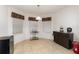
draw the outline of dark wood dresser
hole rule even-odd
[[[68,49],[71,49],[72,47],[73,37],[73,33],[67,33],[61,32],[53,31],[54,41],[64,47]]]

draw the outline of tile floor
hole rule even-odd
[[[37,40],[25,40],[20,42],[16,44],[15,45],[14,50],[14,54],[74,54],[72,50],[69,50],[65,48],[54,42],[50,40],[44,39],[41,39]]]

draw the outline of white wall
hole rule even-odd
[[[10,35],[14,35],[14,43],[17,43],[23,40],[30,39],[31,36],[30,35],[29,24],[28,17],[31,16],[31,17],[34,16],[35,18],[35,15],[31,14],[29,14],[22,11],[24,10],[19,10],[15,8],[9,7],[8,8],[8,34]],[[11,12],[15,12],[19,14],[24,15],[25,19],[23,25],[23,33],[15,34],[13,34],[13,25],[12,25],[14,17],[13,19],[11,16]]]
[[[8,14],[7,7],[2,5],[0,5],[0,36],[7,36],[8,34]]]
[[[25,16],[24,26],[24,30],[26,37],[26,39],[30,39],[31,35],[30,30],[31,27],[32,29],[32,26],[30,26],[30,20],[29,22],[28,17],[36,17],[36,15],[32,14],[30,14],[26,13]],[[32,24],[34,25],[33,22]]]
[[[37,25],[37,31],[39,31],[39,33],[37,35],[39,38],[52,39],[52,31],[53,31],[53,20],[51,21],[51,29],[50,30],[51,30],[51,33],[47,33],[43,31],[43,22],[41,21],[36,22],[36,25]],[[32,34],[30,33],[30,31],[33,28],[33,26],[30,26],[30,23],[31,25],[35,25],[35,22],[34,21],[33,22],[32,21],[28,21],[28,17],[30,16],[30,17],[37,17],[38,15],[34,15],[34,14],[28,14],[26,13],[26,18],[27,19],[25,23],[25,27],[24,28],[26,28],[27,32],[25,31],[27,35],[30,34],[28,37],[30,36],[31,37]],[[51,15],[39,15],[42,18],[42,17],[47,17]],[[48,25],[45,26],[48,28]],[[29,25],[26,27],[26,25]],[[27,30],[27,27],[28,27],[28,30]],[[48,23],[49,23],[49,22]],[[46,28],[45,28],[46,29]],[[28,33],[29,32],[29,33]]]
[[[18,42],[26,39],[26,36],[24,30],[24,23],[23,26],[23,33],[15,34],[13,34],[13,20],[14,18],[11,17],[11,12],[15,12],[22,15],[25,15],[22,11],[11,7],[8,7],[8,34],[10,35],[14,35],[14,43],[17,43]],[[16,21],[17,19],[15,17]],[[24,19],[24,21],[25,21],[25,20]]]
[[[55,31],[59,31],[60,26],[63,25],[64,29],[65,33],[66,32],[66,28],[68,27],[72,27],[73,31],[74,34],[75,32],[74,36],[76,36],[74,38],[79,40],[79,35],[78,37],[79,33],[79,30],[78,32],[79,28],[79,22],[78,24],[79,19],[79,15],[78,17],[79,13],[79,7],[77,6],[65,6],[65,7],[55,13],[48,14],[42,15],[38,15],[41,17],[49,17],[47,16],[52,17],[51,26],[51,33],[47,33],[43,32],[42,23],[43,22],[38,22],[38,29],[40,33],[39,33],[38,37],[43,38],[44,38],[52,39],[52,31],[55,30]],[[24,24],[23,33],[14,35],[15,41],[16,42],[17,42],[21,41],[25,39],[29,39],[30,37],[30,30],[29,26],[30,22],[29,24],[28,18],[29,16],[34,17],[39,16],[37,15],[25,13],[21,10],[18,10],[14,8],[9,8],[8,12],[9,16],[8,25],[8,34],[11,35],[12,33],[12,18],[10,16],[12,11],[22,14],[25,16]],[[7,33],[7,29],[6,32],[3,33]]]
[[[51,33],[47,33],[43,32],[42,23],[43,22],[38,22],[38,29],[40,33],[39,33],[38,37],[43,38],[53,39],[52,38],[52,32],[53,30],[58,31],[59,31],[59,28],[62,24],[64,28],[65,33],[66,32],[66,28],[68,27],[72,27],[73,33],[76,33],[74,35],[74,39],[77,40],[79,40],[79,35],[78,37],[79,33],[79,6],[65,6],[65,8],[62,8],[64,9],[58,11],[55,13],[48,14],[42,15],[38,15],[41,17],[48,17],[48,16],[52,17],[51,26]],[[12,10],[13,11],[17,13],[21,14],[25,16],[24,24],[22,25],[24,25],[23,29],[23,33],[17,34],[14,35],[14,39],[15,43],[16,43],[23,40],[28,39],[30,38],[29,23],[28,18],[29,16],[34,17],[38,16],[37,15],[25,13],[21,10],[15,9],[17,8],[8,7],[8,10],[6,6],[0,6],[0,36],[9,35],[13,35],[13,31],[12,33],[13,29],[12,24],[13,20],[12,22],[13,17],[12,19],[11,14]]]
[[[30,39],[31,35],[30,30],[31,27],[32,29],[32,26],[29,26],[30,22],[29,20],[28,22],[28,17],[30,16],[31,17],[35,17],[39,15],[30,14],[26,13],[21,10],[19,10],[15,8],[9,7],[8,10],[8,33],[9,35],[13,35],[13,28],[12,24],[13,20],[12,22],[13,17],[12,19],[11,14],[12,11],[23,15],[25,16],[24,24],[23,29],[23,33],[18,34],[14,34],[14,39],[15,43],[19,42],[26,39]],[[53,27],[53,22],[51,22],[51,33],[45,33],[43,30],[42,26],[42,22],[38,22],[37,26],[38,24],[38,30],[39,32],[38,37],[41,38],[52,39],[52,35]],[[50,15],[41,15],[41,17],[48,17]],[[49,27],[47,26],[46,26],[47,28]]]
[[[52,32],[53,30],[58,31],[59,31],[61,25],[63,25],[65,33],[67,28],[68,27],[72,27],[73,31],[74,34],[75,32],[74,37],[74,39],[79,40],[79,35],[78,37],[79,33],[79,30],[78,32],[79,28],[79,22],[78,24],[79,19],[79,15],[78,17],[79,13],[79,7],[77,6],[65,6],[65,7],[55,13],[48,14],[42,15],[38,15],[41,17],[49,17],[47,16],[52,17],[51,26],[51,33],[46,33],[44,32],[42,27],[43,23],[42,22],[38,22],[38,29],[39,33],[38,37],[42,38],[51,39],[52,39]],[[12,11],[14,11],[22,14],[25,15],[24,27],[23,30],[24,32],[21,34],[15,35],[15,41],[19,41],[21,37],[21,41],[23,39],[29,39],[31,37],[30,34],[31,36],[30,31],[29,24],[30,24],[28,20],[28,18],[29,16],[34,17],[38,16],[37,15],[25,13],[19,10],[13,9],[8,11],[10,12],[9,13]],[[9,34],[11,34],[12,30],[11,26],[13,25],[9,25]],[[11,24],[11,22],[13,21],[9,20],[9,24]],[[11,19],[11,18],[12,17],[8,18]],[[48,27],[48,26],[47,25],[47,27]]]
[[[53,17],[49,14],[45,14],[43,15],[43,14],[38,16],[42,17],[40,18],[45,17],[52,17],[52,18],[51,22],[44,22],[40,21],[42,22],[39,22],[39,27],[38,28],[40,32],[38,36],[41,38],[49,39],[53,39],[52,33],[53,31]],[[50,32],[47,31],[47,27],[48,29],[50,25],[51,29],[50,27]],[[44,28],[43,25],[44,25],[46,26]],[[47,32],[44,31],[45,29],[46,31]],[[46,23],[46,25],[44,24],[45,23]],[[50,24],[49,25],[49,23],[50,23]]]
[[[62,25],[64,28],[65,33],[66,32],[68,31],[66,31],[67,27],[72,27],[72,31],[74,34],[74,38],[75,40],[79,40],[79,6],[67,6],[58,12],[54,14],[53,15],[54,18],[53,23],[53,30],[58,31],[59,31],[60,26]]]

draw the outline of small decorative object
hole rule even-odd
[[[68,27],[67,30],[67,32],[72,32],[72,28],[70,27]]]
[[[62,25],[60,28],[60,32],[64,32]]]

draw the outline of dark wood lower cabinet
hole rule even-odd
[[[14,43],[13,36],[6,36],[4,37],[0,37],[0,54],[12,54],[14,50]]]
[[[55,42],[68,49],[71,49],[72,47],[73,37],[73,33],[67,33],[61,32],[53,31],[54,39]]]

